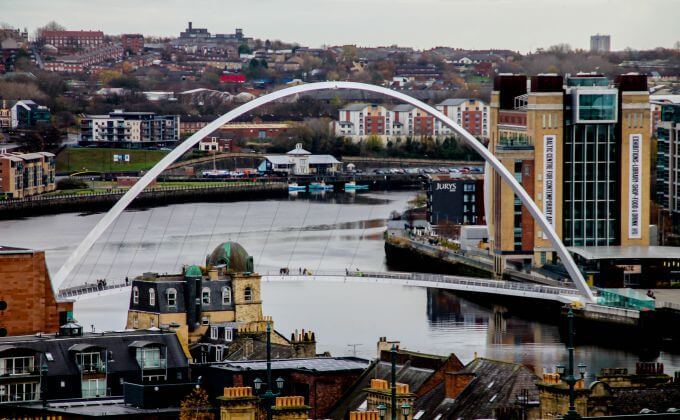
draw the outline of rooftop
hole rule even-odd
[[[348,370],[365,370],[370,364],[369,360],[351,357],[316,357],[314,358],[284,359],[272,360],[271,365],[271,369],[276,370],[290,369],[297,370],[304,370],[322,372],[328,372]],[[262,360],[255,360],[253,361],[235,361],[216,366],[221,369],[242,371],[243,370],[266,370],[266,361]]]
[[[680,259],[680,247],[660,246],[601,246],[597,247],[593,246],[585,247],[568,247],[569,251],[582,257],[589,260],[616,259],[629,259],[633,260],[640,259]]]

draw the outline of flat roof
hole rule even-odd
[[[571,252],[589,260],[618,259],[680,259],[680,247],[660,246],[603,246],[599,247],[593,246],[585,247],[568,247],[567,249]]]
[[[370,363],[368,360],[351,357],[317,357],[313,358],[285,359],[275,359],[271,361],[271,368],[275,370],[288,369],[316,371],[332,371],[355,370],[364,370]],[[266,370],[266,361],[262,360],[254,361],[235,361],[216,366],[218,368],[228,370],[252,370],[257,371]]]

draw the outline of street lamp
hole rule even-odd
[[[397,420],[397,398],[396,387],[396,357],[397,349],[394,343],[391,348],[391,420]]]
[[[580,419],[581,417],[575,408],[575,385],[578,380],[574,374],[574,316],[572,308],[570,307],[567,315],[568,321],[568,334],[567,339],[568,361],[568,365],[565,369],[565,366],[560,364],[556,366],[556,371],[560,377],[569,387],[569,409],[567,413],[563,418],[566,419]],[[586,365],[579,362],[578,369],[581,381],[584,377],[586,372]]]
[[[411,407],[408,403],[404,402],[406,403],[402,404],[401,408],[404,419],[405,420],[407,420],[410,413]]]
[[[266,332],[266,340],[267,366],[266,370],[267,374],[267,382],[262,381],[259,377],[252,382],[257,395],[264,385],[266,385],[266,390],[261,396],[265,403],[268,420],[272,420],[272,415],[271,408],[274,401],[275,397],[281,395],[285,381],[282,377],[278,377],[273,384],[272,378],[271,365],[271,325],[269,321],[267,321]],[[272,385],[275,385],[276,389],[272,391]]]
[[[384,419],[386,415],[386,409],[387,407],[383,404],[379,404],[377,407],[380,419],[383,420],[385,420]]]

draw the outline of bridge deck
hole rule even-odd
[[[547,286],[536,284],[458,276],[421,273],[379,272],[343,271],[326,271],[306,275],[302,274],[289,274],[267,273],[262,275],[262,281],[267,282],[348,282],[372,284],[386,284],[443,289],[476,293],[481,293],[547,300],[563,303],[584,303],[580,292],[575,288]],[[103,288],[94,284],[78,286],[60,290],[59,295],[61,299],[81,300],[99,296],[111,295],[128,291],[130,286],[123,283],[112,283]],[[625,320],[635,320],[639,318],[639,311],[593,304],[585,303],[585,311],[596,316],[618,317]]]

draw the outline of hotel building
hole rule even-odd
[[[491,128],[489,148],[525,188],[568,247],[645,246],[649,245],[650,159],[650,110],[646,76],[631,74],[619,76],[614,83],[601,75],[585,74],[564,78],[554,74],[537,75],[528,80],[526,76],[506,74],[495,78],[491,104]],[[509,259],[519,265],[541,266],[556,260],[556,255],[547,237],[508,186],[492,171],[489,181],[489,236],[497,273],[501,273]]]

